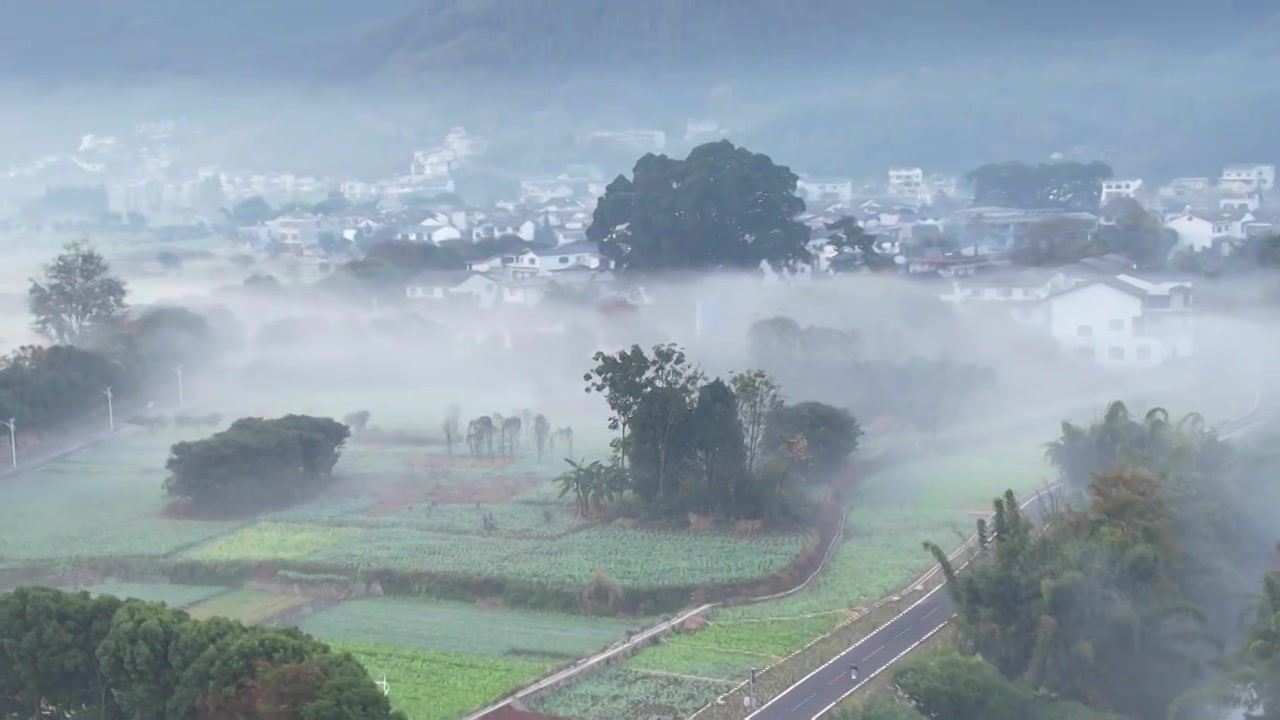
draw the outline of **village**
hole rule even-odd
[[[1035,336],[1052,339],[1063,353],[1098,366],[1143,367],[1185,359],[1194,352],[1193,271],[1224,262],[1255,239],[1271,234],[1280,220],[1280,207],[1268,202],[1276,181],[1274,164],[1225,165],[1218,177],[1176,178],[1162,185],[1139,178],[1107,177],[1095,185],[1089,207],[1028,208],[977,204],[970,179],[896,166],[877,179],[799,175],[796,191],[807,207],[797,218],[810,229],[809,261],[779,272],[762,262],[761,283],[808,283],[867,269],[843,240],[842,224],[853,223],[887,262],[878,272],[901,275],[946,302],[965,307],[996,309]],[[426,269],[403,282],[403,301],[423,309],[441,301],[484,308],[540,305],[550,299],[652,301],[641,286],[620,287],[609,259],[587,236],[597,199],[604,194],[609,176],[595,165],[570,165],[559,174],[523,178],[514,197],[476,205],[459,196],[456,177],[486,154],[487,142],[458,126],[434,148],[414,152],[403,175],[376,182],[346,181],[270,173],[238,174],[206,166],[187,179],[175,180],[174,123],[146,123],[135,128],[137,150],[125,151],[118,139],[85,135],[75,155],[58,161],[101,183],[96,199],[106,220],[31,213],[10,202],[0,214],[0,226],[15,236],[62,230],[92,235],[102,223],[148,228],[152,234],[206,239],[219,251],[278,258],[323,272],[367,254],[379,242],[398,241],[452,249],[462,261],[450,267]],[[1158,262],[1127,256],[1092,241],[1124,222],[1123,212],[1135,212],[1159,234]],[[661,130],[592,133],[582,140],[640,155],[669,148]],[[1092,244],[1099,252],[1060,263],[1020,256],[1021,248],[1046,244]],[[722,137],[725,131],[713,120],[690,120],[681,146]],[[29,169],[10,169],[9,177],[25,176]]]
[[[1193,273],[1177,270],[1180,258],[1228,258],[1252,240],[1273,233],[1280,211],[1262,200],[1275,185],[1275,165],[1227,165],[1220,178],[1181,178],[1155,188],[1138,179],[1103,180],[1098,211],[975,206],[963,195],[963,179],[930,175],[920,168],[893,168],[881,184],[856,184],[852,179],[801,177],[797,190],[808,207],[798,218],[810,228],[812,261],[786,272],[761,267],[762,284],[819,282],[849,271],[841,265],[849,253],[831,240],[840,222],[851,217],[893,264],[889,271],[927,288],[941,300],[959,305],[999,309],[1034,334],[1053,339],[1065,353],[1099,366],[1143,367],[1189,358],[1194,353]],[[354,246],[378,238],[442,245],[497,242],[503,251],[471,260],[460,270],[428,270],[407,281],[403,292],[410,303],[462,301],[487,309],[500,304],[535,306],[564,291],[600,300],[619,296],[637,304],[647,301],[642,288],[618,289],[609,259],[586,236],[596,198],[604,190],[598,174],[525,181],[520,198],[483,208],[467,205],[439,184],[437,196],[415,207],[381,203],[373,210],[347,209],[333,214],[293,213],[237,230],[245,246],[260,250],[279,243],[299,257],[328,258],[334,237]],[[1137,204],[1161,228],[1164,262],[1155,270],[1126,255],[1108,251],[1059,265],[1027,267],[1017,259],[1018,248],[1048,229],[1067,230],[1073,238],[1088,240],[1118,222],[1113,209]]]

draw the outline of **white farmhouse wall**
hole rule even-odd
[[[1183,215],[1172,219],[1165,223],[1165,227],[1175,231],[1178,236],[1178,248],[1199,251],[1209,248],[1213,245],[1214,229],[1214,224],[1208,220],[1190,215]]]
[[[1142,315],[1142,303],[1139,298],[1106,285],[1096,284],[1062,294],[1051,300],[1050,333],[1067,352],[1078,358],[1106,366],[1156,365],[1163,361],[1164,352],[1159,341],[1134,335],[1134,321]]]

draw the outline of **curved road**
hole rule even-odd
[[[747,716],[747,720],[815,720],[878,675],[945,626],[955,614],[955,606],[943,583],[926,594],[897,616]],[[1219,434],[1224,437],[1240,434],[1268,419],[1269,415],[1256,412],[1245,418],[1219,426]],[[1043,515],[1044,505],[1052,496],[1051,492],[1043,491],[1021,505],[1033,521]],[[859,673],[856,680],[851,675],[850,665],[857,665]]]

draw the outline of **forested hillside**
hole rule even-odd
[[[9,0],[0,14],[0,66],[6,75],[50,78],[117,77],[136,73],[242,77],[360,78],[383,73],[416,76],[477,70],[502,74],[590,68],[615,71],[694,62],[796,64],[844,60],[852,67],[901,65],[904,51],[913,63],[1000,48],[1045,50],[1046,43],[1068,47],[1082,40],[1132,40],[1141,36],[1156,46],[1176,49],[1187,31],[1228,33],[1235,39],[1276,11],[1260,0],[1237,0],[1165,12],[1165,4],[1148,1],[1119,4],[1012,4],[991,0],[940,3],[929,0],[798,0],[380,0],[369,5],[348,0],[276,0],[266,3],[232,0],[216,3],[175,3],[158,0],[85,3],[74,0]]]

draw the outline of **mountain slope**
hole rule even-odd
[[[1056,48],[1068,51],[1081,40],[1118,40],[1151,43],[1171,49],[1209,47],[1254,29],[1277,10],[1269,0],[1221,0],[1173,10],[1167,1],[1141,0],[1122,3],[1012,3],[1005,0],[532,0],[269,0],[111,0],[7,0],[0,4],[0,76],[54,80],[85,80],[164,75],[253,79],[289,78],[357,80],[377,76],[427,79],[461,73],[503,77],[550,71],[620,71],[683,67],[699,64],[808,66],[820,61],[857,67],[937,60],[1003,49],[1042,53]]]

